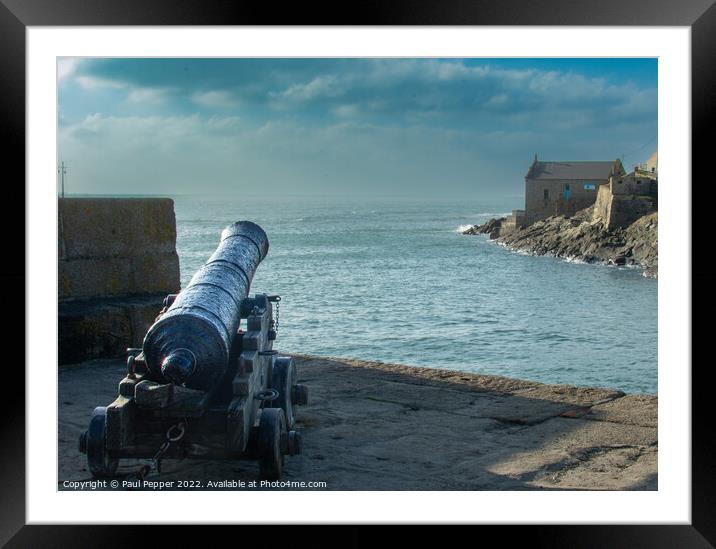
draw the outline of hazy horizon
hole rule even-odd
[[[67,164],[66,195],[236,195],[302,197],[485,198],[521,197],[525,174],[535,154],[546,160],[611,160],[621,156],[627,168],[646,159],[657,147],[657,59],[182,59],[118,58],[102,59],[59,58],[58,63],[58,160]]]

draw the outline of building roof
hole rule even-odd
[[[584,179],[605,180],[609,178],[610,173],[614,166],[616,161],[613,160],[609,161],[589,161],[567,162],[545,161],[535,161],[530,168],[525,178],[536,180],[565,179],[574,179],[579,180]]]

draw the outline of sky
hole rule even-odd
[[[232,194],[304,196],[353,195],[447,198],[522,196],[525,175],[535,155],[544,160],[609,160],[620,157],[627,168],[646,160],[657,147],[657,60],[628,58],[502,59],[382,59],[92,58],[58,58],[58,159],[67,165],[66,192],[96,194]]]

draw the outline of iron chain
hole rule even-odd
[[[277,295],[275,305],[276,303],[276,316],[274,324],[274,329],[277,335],[278,334],[279,328],[279,327],[280,305],[281,297]]]
[[[136,476],[142,481],[154,468],[157,472],[157,474],[161,474],[161,461],[163,456],[169,449],[172,443],[180,441],[184,436],[186,431],[187,423],[186,419],[184,419],[179,422],[170,426],[165,435],[165,439],[153,457],[150,464],[147,464],[141,467]]]

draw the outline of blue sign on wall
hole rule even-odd
[[[595,184],[587,183],[588,184],[584,184],[584,189],[587,190],[594,190],[596,189],[596,185]]]

